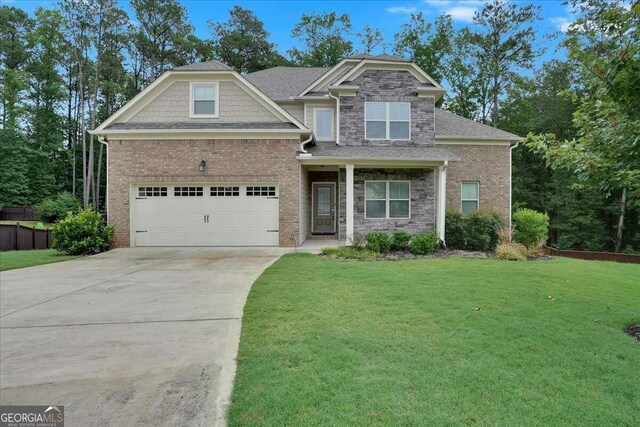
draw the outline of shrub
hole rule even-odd
[[[351,246],[352,247],[358,250],[364,249],[366,244],[366,241],[362,234],[356,233],[355,232],[350,240]]]
[[[471,250],[488,251],[495,250],[500,238],[499,232],[505,225],[504,221],[499,213],[495,211],[475,211],[465,215],[464,227],[466,239],[466,248]]]
[[[52,242],[54,248],[72,255],[76,255],[89,254],[98,252],[108,250],[110,246],[113,233],[113,228],[104,226],[102,215],[88,208],[76,214],[68,213],[66,217],[58,223],[52,229]]]
[[[411,241],[409,245],[411,253],[417,255],[425,255],[437,252],[440,247],[440,241],[438,235],[434,232],[429,233],[425,233],[416,235]]]
[[[70,193],[64,192],[52,197],[44,200],[35,207],[36,213],[39,219],[49,222],[56,222],[66,217],[67,213],[78,213],[81,208],[80,201]]]
[[[370,232],[365,236],[366,244],[366,248],[374,252],[383,253],[381,254],[388,253],[391,247],[391,242],[388,235],[383,232]]]
[[[519,243],[502,243],[497,246],[496,251],[496,256],[498,259],[505,260],[523,261],[527,259],[527,250],[525,246]]]
[[[391,250],[396,251],[405,251],[409,250],[409,243],[412,237],[412,234],[402,231],[397,231],[392,234],[391,239]]]
[[[452,210],[446,212],[445,221],[445,235],[447,247],[455,249],[464,249],[466,244],[464,225],[465,220],[464,216],[461,212]]]
[[[531,209],[519,209],[513,214],[514,229],[513,240],[528,247],[541,246],[546,242],[548,234],[549,224],[549,216],[545,213],[541,213]]]
[[[331,256],[341,258],[355,259],[362,260],[369,260],[381,258],[382,254],[367,249],[359,250],[353,247],[340,246],[342,247],[328,247],[321,250],[322,255]]]

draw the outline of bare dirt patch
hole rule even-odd
[[[635,338],[635,339],[640,341],[640,324],[636,324],[630,326],[625,329],[625,333]]]

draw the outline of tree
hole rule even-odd
[[[213,35],[213,47],[214,57],[242,74],[262,70],[286,62],[284,58],[278,53],[274,44],[268,41],[269,33],[264,29],[264,25],[252,11],[236,5],[229,13],[229,19],[225,22],[216,22],[209,20],[209,25]]]
[[[434,24],[426,21],[422,12],[410,15],[410,22],[402,24],[401,31],[394,36],[395,41],[394,54],[408,57],[437,81],[441,81],[444,76],[444,58],[451,53],[451,40],[454,34],[452,18],[448,15],[444,14],[438,17]]]
[[[580,105],[574,115],[574,124],[578,130],[577,139],[559,141],[552,135],[530,136],[528,144],[531,148],[543,154],[552,167],[570,170],[582,180],[598,187],[606,194],[618,193],[619,197],[618,219],[615,250],[621,251],[624,238],[625,213],[629,206],[637,209],[640,205],[640,96],[640,33],[637,28],[640,18],[640,4],[635,4],[628,9],[622,5],[601,0],[576,1],[572,4],[582,16],[572,24],[565,44],[569,51],[569,56],[589,90],[573,94],[574,100]]]
[[[382,30],[378,28],[374,28],[366,24],[362,31],[356,34],[357,38],[358,37],[361,48],[360,51],[364,53],[371,54],[379,49],[385,52],[387,45],[384,41],[384,35]]]
[[[353,44],[347,37],[352,36],[352,26],[349,15],[345,14],[338,16],[335,12],[319,14],[315,13],[302,15],[300,22],[294,26],[291,33],[292,37],[301,41],[304,45],[304,49],[293,48],[288,50],[288,54],[296,64],[306,66],[329,67],[336,65],[342,58],[352,53]]]

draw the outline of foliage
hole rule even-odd
[[[538,247],[543,245],[546,241],[548,237],[549,223],[549,218],[547,214],[530,209],[518,209],[513,215],[514,231],[513,240],[527,247]]]
[[[366,234],[365,238],[366,242],[366,248],[374,252],[384,253],[382,254],[388,253],[391,248],[391,241],[388,234],[383,232],[371,232]]]
[[[466,248],[472,250],[487,251],[491,251],[495,249],[499,241],[499,232],[505,225],[503,218],[497,211],[475,211],[465,215],[465,224]]]
[[[391,238],[390,250],[395,251],[405,251],[409,250],[409,243],[412,237],[410,233],[403,231],[396,231],[392,233]]]
[[[310,14],[302,14],[300,22],[295,25],[291,32],[291,37],[302,42],[304,46],[302,50],[295,47],[287,51],[289,55],[297,65],[323,67],[330,67],[335,65],[344,57],[352,52],[353,44],[347,37],[352,34],[352,24],[348,14],[338,15],[334,12],[318,14],[314,12]]]
[[[383,254],[367,249],[359,249],[354,247],[346,246],[341,246],[337,247],[329,247],[321,249],[321,254],[327,256],[331,256],[339,258],[353,259],[362,260],[372,260],[382,258]]]
[[[250,10],[236,5],[229,12],[229,19],[225,22],[208,21],[213,37],[213,50],[215,58],[234,69],[239,73],[243,74],[257,71],[286,63],[285,59],[277,52],[276,45],[268,40],[270,35],[264,28],[264,23]]]
[[[361,52],[368,54],[371,54],[375,51],[381,49],[384,51],[387,45],[384,41],[384,35],[382,30],[378,28],[374,28],[369,25],[365,25],[362,31],[357,33],[356,35],[359,41],[361,48]]]
[[[518,426],[547,425],[596,426],[637,425],[640,357],[639,344],[621,331],[628,323],[639,323],[638,303],[640,296],[637,265],[558,258],[547,262],[506,262],[495,259],[421,259],[390,262],[348,262],[305,254],[282,256],[254,282],[244,309],[236,378],[228,414],[231,426],[390,425],[423,426],[460,425],[499,425]],[[557,408],[572,408],[562,412],[560,423]]]
[[[466,244],[465,225],[465,218],[463,213],[457,210],[447,210],[445,217],[445,242],[448,248],[464,249]]]
[[[409,244],[410,252],[416,255],[425,255],[437,252],[440,247],[440,240],[436,232],[432,232],[428,233],[424,233],[414,236],[411,240]]]
[[[108,250],[111,244],[111,240],[113,235],[113,227],[104,225],[102,215],[99,213],[87,208],[74,215],[70,213],[52,228],[52,239],[54,248],[70,255],[77,255],[90,254]]]
[[[522,261],[527,260],[528,256],[527,248],[523,245],[515,242],[509,243],[500,243],[496,248],[496,258],[503,260],[507,260]]]
[[[66,217],[68,213],[77,214],[81,208],[81,204],[79,200],[70,193],[64,192],[52,197],[44,200],[35,207],[37,217],[42,220],[49,222],[56,222]]]
[[[354,233],[350,240],[350,244],[352,248],[353,247],[357,249],[363,249],[366,245],[366,241],[365,237],[361,234],[357,233]]]

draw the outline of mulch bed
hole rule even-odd
[[[416,259],[427,258],[464,258],[485,259],[490,258],[493,254],[479,251],[448,250],[446,251],[442,250],[430,255],[415,255],[405,251],[391,252],[386,254],[383,259],[388,260]]]
[[[632,325],[625,329],[625,333],[635,338],[640,341],[640,324],[635,324],[637,325]]]

